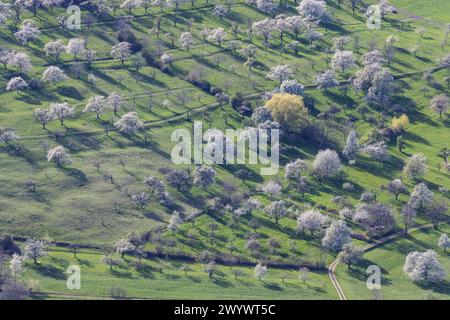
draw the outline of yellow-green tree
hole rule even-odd
[[[395,117],[392,120],[391,124],[391,128],[396,132],[403,132],[409,124],[410,122],[408,117],[406,114],[402,114],[399,118]]]
[[[307,109],[304,104],[303,98],[299,96],[286,93],[276,93],[266,102],[266,106],[271,112],[273,120],[278,122],[284,127],[286,127],[291,130],[299,130],[305,123],[307,119]]]

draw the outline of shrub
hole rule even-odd
[[[21,252],[19,248],[15,243],[12,237],[10,236],[6,236],[1,239],[0,240],[0,252],[3,252],[9,255],[11,255],[15,253],[20,255],[22,253]]]
[[[240,92],[236,92],[232,98],[231,99],[231,106],[235,109],[239,108],[241,106],[245,99],[243,94]]]

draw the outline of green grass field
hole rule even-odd
[[[408,201],[408,195],[400,195],[398,200],[379,187],[401,176],[404,160],[420,151],[427,157],[429,169],[423,179],[436,194],[441,186],[450,189],[449,172],[442,169],[439,151],[447,146],[450,135],[448,115],[440,117],[428,109],[431,99],[439,94],[450,94],[445,79],[449,70],[435,70],[431,83],[423,79],[423,72],[437,68],[441,56],[450,53],[450,45],[442,45],[446,32],[443,24],[449,21],[446,0],[416,1],[392,0],[392,4],[402,9],[399,15],[386,16],[380,30],[368,30],[365,17],[360,11],[353,14],[347,0],[339,8],[334,0],[326,2],[334,23],[316,27],[324,35],[315,48],[307,46],[302,35],[298,54],[282,48],[276,35],[265,45],[261,36],[254,35],[252,42],[257,48],[256,64],[249,70],[243,57],[227,49],[225,45],[233,39],[230,29],[234,23],[239,26],[236,38],[244,44],[250,44],[245,30],[249,21],[256,21],[269,16],[242,1],[232,2],[228,17],[221,19],[211,14],[214,4],[222,2],[201,0],[192,8],[188,2],[178,9],[166,8],[161,14],[158,7],[133,10],[129,24],[123,21],[127,11],[118,10],[116,15],[96,16],[93,24],[83,24],[81,30],[60,29],[56,18],[64,9],[39,9],[36,18],[28,11],[22,12],[21,19],[33,18],[41,30],[40,38],[25,47],[18,42],[9,28],[0,29],[0,47],[26,52],[34,65],[26,80],[38,79],[49,65],[59,65],[69,77],[61,83],[21,92],[6,92],[6,82],[18,73],[12,68],[0,69],[0,126],[14,129],[21,138],[14,147],[0,144],[0,235],[42,238],[47,235],[53,240],[85,244],[111,245],[131,232],[143,234],[168,224],[172,211],[153,200],[142,209],[132,204],[129,194],[145,190],[143,179],[149,176],[161,177],[160,167],[175,167],[170,158],[171,148],[170,135],[177,128],[191,129],[193,120],[203,120],[206,127],[222,129],[246,127],[246,119],[228,104],[218,109],[215,97],[188,82],[187,77],[192,70],[200,70],[211,85],[223,89],[230,97],[238,92],[251,97],[253,109],[265,102],[259,98],[265,91],[273,90],[277,83],[265,77],[270,68],[279,64],[290,64],[296,80],[307,86],[304,100],[309,102],[309,117],[323,128],[328,140],[326,145],[320,145],[297,135],[287,136],[281,141],[282,150],[280,160],[282,165],[298,158],[312,160],[318,151],[326,147],[342,151],[349,130],[348,119],[352,118],[361,141],[365,140],[376,122],[380,121],[383,109],[371,107],[362,115],[357,107],[367,106],[362,93],[335,87],[325,92],[312,86],[316,74],[329,68],[333,38],[346,35],[360,41],[359,48],[352,43],[348,49],[355,51],[358,65],[345,73],[337,72],[337,80],[346,80],[362,67],[361,57],[372,45],[383,51],[387,36],[395,36],[396,53],[388,70],[399,79],[390,106],[385,114],[387,126],[393,117],[406,112],[411,122],[404,134],[406,148],[401,154],[392,140],[389,146],[391,161],[383,166],[363,155],[359,156],[355,166],[345,165],[342,176],[319,183],[313,176],[308,176],[311,187],[304,197],[288,186],[283,169],[275,176],[258,176],[259,166],[247,166],[255,176],[244,184],[233,175],[239,166],[213,166],[217,173],[216,183],[205,191],[195,185],[188,193],[167,188],[182,215],[204,208],[210,198],[225,196],[224,183],[233,183],[237,194],[252,193],[264,204],[271,202],[268,197],[255,191],[258,186],[270,180],[279,180],[284,186],[281,198],[297,208],[315,207],[334,219],[339,208],[331,201],[334,196],[344,196],[355,206],[364,190],[376,191],[378,200],[392,206],[396,221],[395,231],[404,227],[398,210]],[[337,299],[336,294],[326,273],[313,273],[307,286],[299,282],[297,271],[270,270],[265,283],[254,279],[252,268],[241,268],[245,276],[235,281],[227,266],[221,266],[215,279],[209,280],[197,263],[192,265],[193,270],[187,278],[178,269],[180,262],[172,260],[163,275],[157,271],[158,260],[147,262],[144,270],[136,271],[131,262],[112,271],[100,263],[101,255],[97,252],[83,252],[80,256],[84,279],[81,291],[73,293],[65,289],[63,269],[76,262],[68,252],[52,251],[39,268],[30,264],[24,278],[40,280],[40,291],[61,295],[108,296],[112,287],[124,287],[130,297],[163,298],[187,298],[195,291],[197,298]],[[252,230],[249,217],[240,218],[236,227],[230,228],[230,215],[217,216],[201,215],[193,225],[185,223],[175,235],[165,230],[161,236],[173,244],[165,249],[167,253],[195,257],[203,250],[211,250],[219,256],[227,252],[226,245],[230,240],[237,246],[236,254],[248,261],[257,262],[260,257],[276,262],[297,265],[302,263],[328,265],[337,255],[322,248],[320,238],[301,235],[296,230],[295,216],[291,214],[277,224],[260,210],[253,214],[260,225],[257,231],[261,244],[261,256],[251,255],[245,247],[246,238]],[[367,259],[383,266],[386,276],[381,295],[386,299],[419,299],[425,291],[404,278],[401,270],[404,254],[416,248],[435,247],[437,232],[414,233],[409,239],[397,241],[367,253]],[[117,116],[107,111],[98,121],[93,113],[82,113],[85,104],[92,95],[108,95],[113,90],[124,96],[124,105],[119,115],[135,110],[147,127],[135,137],[126,136],[112,129]],[[71,55],[63,52],[60,62],[44,55],[43,48],[48,41],[60,39],[65,43],[72,37],[84,37],[88,47],[96,49],[96,59],[79,78],[70,67],[76,63]],[[133,66],[134,55],[122,66],[119,60],[111,58],[110,49],[117,41],[117,32],[127,24],[154,62],[146,61],[137,72]],[[76,108],[76,115],[62,126],[55,120],[44,129],[33,118],[35,108],[47,108],[52,102],[67,102]],[[372,298],[361,280],[365,272],[361,268],[349,275],[341,265],[337,277],[349,299]],[[46,147],[62,145],[70,152],[73,162],[61,169],[46,161]],[[222,27],[229,33],[221,47],[213,41],[203,41],[200,30]],[[177,39],[173,46],[167,34],[177,37],[189,29],[196,39],[190,51],[182,49]],[[155,65],[161,52],[173,54],[174,62],[165,73]],[[341,109],[332,119],[320,120],[316,116],[336,105]],[[286,1],[290,5],[279,9],[278,14],[297,15],[294,1]],[[282,246],[274,252],[270,252],[267,241],[275,236]],[[208,229],[212,222],[218,224],[213,243]],[[445,298],[449,298],[448,286],[435,289]],[[27,191],[26,183],[31,180],[36,183],[36,192]],[[154,30],[158,17],[162,19],[159,38]],[[405,177],[404,182],[410,192],[416,183]],[[342,190],[345,182],[353,183],[354,191]],[[296,39],[289,32],[284,38],[285,44]],[[155,245],[149,240],[144,249],[155,251]],[[450,263],[441,255],[443,263],[450,273]],[[361,228],[349,221],[355,232],[362,233]],[[187,241],[188,232],[196,237],[194,243]],[[420,215],[415,222],[426,223],[427,219]],[[410,50],[415,44],[419,49],[414,56]],[[99,159],[102,165],[98,171],[94,165]],[[280,279],[285,272],[288,276],[285,284]],[[421,35],[417,31],[424,27],[426,31]],[[187,120],[187,111],[193,119]]]
[[[405,10],[407,12],[417,16],[415,19],[423,18],[426,19],[434,19],[444,23],[448,22],[449,20],[445,10],[441,10],[449,5],[443,0],[431,0],[424,2],[418,1],[398,0],[394,0],[390,2],[395,6]]]
[[[79,296],[94,296],[111,298],[111,288],[124,288],[128,298],[167,299],[220,299],[336,299],[337,297],[326,273],[311,272],[309,280],[304,283],[298,279],[298,272],[294,270],[269,269],[266,277],[260,281],[254,277],[253,268],[245,267],[233,267],[232,271],[228,266],[217,266],[214,277],[210,279],[199,264],[160,260],[142,261],[142,265],[136,267],[137,260],[129,258],[120,265],[110,270],[108,266],[100,263],[102,256],[97,252],[84,252],[77,254],[76,260],[71,253],[61,251],[51,251],[48,257],[42,260],[39,266],[27,265],[29,270],[26,274],[27,279],[38,279],[38,291],[48,293],[50,297]],[[66,286],[66,268],[71,265],[79,265],[81,269],[81,290],[69,290]],[[190,270],[186,275],[179,268],[183,265],[188,266]],[[242,274],[236,279],[233,270],[239,270]],[[160,270],[161,262],[165,265],[162,274]],[[36,298],[43,298],[40,294]]]
[[[366,280],[368,276],[365,269],[370,265],[375,265],[379,266],[382,272],[381,288],[378,294],[382,299],[392,300],[393,299],[424,299],[431,289],[437,297],[441,299],[448,299],[450,291],[450,275],[447,270],[450,270],[450,257],[448,252],[444,254],[443,250],[437,247],[438,240],[441,232],[448,233],[450,230],[448,224],[441,226],[438,231],[431,228],[411,233],[408,237],[393,241],[366,253],[363,265],[353,268],[353,270],[348,270],[347,266],[341,265],[338,267],[337,276],[348,299],[371,299],[377,296],[373,292],[366,287]],[[407,254],[412,251],[424,251],[428,249],[434,249],[439,255],[439,260],[447,273],[446,282],[438,284],[416,284],[406,277],[403,271],[403,267],[405,260]]]

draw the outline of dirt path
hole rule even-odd
[[[337,279],[335,274],[335,270],[339,263],[339,259],[337,257],[330,265],[328,268],[328,274],[333,285],[338,295],[340,300],[347,300],[342,288],[339,283]],[[385,243],[399,238],[405,235],[404,230],[402,230],[395,233],[385,237],[376,240],[372,243],[368,244],[363,247],[364,252],[369,251]],[[424,229],[429,228],[433,226],[432,224],[427,224],[408,229],[409,233]]]

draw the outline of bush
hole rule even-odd
[[[323,126],[318,125],[317,123],[310,122],[309,121],[304,129],[300,132],[300,136],[306,141],[310,143],[314,144],[319,148],[325,148],[328,143],[328,139]]]
[[[11,236],[5,236],[4,238],[0,239],[0,252],[3,252],[9,255],[11,255],[15,253],[20,255],[21,253],[20,249],[15,243]]]
[[[394,140],[397,136],[398,131],[396,131],[393,129],[389,127],[390,128],[386,128],[381,132],[383,132],[383,136],[390,141],[394,141]]]
[[[38,91],[42,89],[43,87],[42,81],[39,79],[33,78],[28,82],[30,90]]]
[[[222,93],[222,89],[217,87],[211,87],[210,89],[210,93],[215,96],[215,95],[220,94]]]
[[[245,99],[243,94],[239,92],[236,92],[232,98],[231,101],[231,106],[235,109],[236,109],[242,106],[243,101],[244,103],[244,99]]]
[[[187,77],[187,79],[186,80],[193,85],[199,88],[203,91],[207,93],[211,93],[212,89],[211,85],[207,80],[203,80],[198,77],[195,73],[190,73]]]

